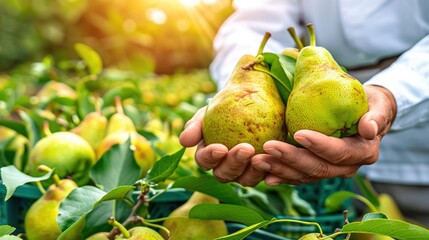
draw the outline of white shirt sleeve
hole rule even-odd
[[[400,130],[412,127],[419,126],[420,124],[429,122],[429,34],[415,45],[415,46],[403,54],[388,68],[376,75],[364,84],[369,84],[382,86],[391,91],[395,98],[397,106],[397,114],[390,130]]]
[[[270,31],[271,37],[265,47],[264,52],[281,52],[284,46],[294,46],[293,41],[287,31],[287,27],[292,26],[298,29],[299,9],[300,4],[298,0],[269,0],[265,1],[255,0],[234,0],[235,12],[227,19],[219,30],[214,40],[214,45],[215,57],[210,66],[210,72],[212,77],[218,84],[219,89],[223,88],[240,57],[246,54],[256,55],[257,51],[265,33]]]

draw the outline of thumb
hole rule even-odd
[[[187,147],[191,147],[196,145],[201,141],[202,137],[202,122],[204,115],[206,107],[202,107],[204,108],[199,109],[191,119],[186,123],[185,128],[179,137],[179,140],[182,146]]]

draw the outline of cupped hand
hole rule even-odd
[[[338,177],[352,177],[362,165],[367,165],[372,164],[378,160],[380,142],[382,138],[388,131],[396,113],[396,105],[393,97],[389,91],[381,87],[375,86],[365,86],[365,89],[369,104],[369,111],[361,117],[358,127],[360,133],[351,137],[339,138],[331,137],[314,131],[306,130],[301,130],[294,134],[295,140],[301,144],[304,148],[300,148],[280,141],[269,141],[264,144],[264,150],[266,154],[255,155],[251,161],[252,167],[258,170],[268,172],[265,179],[266,184],[271,185],[276,185],[281,183],[292,184],[299,184],[318,181],[325,178]]]
[[[246,186],[254,186],[264,179],[265,175],[265,171],[254,168],[250,163],[250,159],[254,156],[255,152],[254,148],[250,144],[244,143],[239,144],[228,150],[228,148],[221,144],[213,144],[207,145],[204,143],[202,131],[202,122],[206,107],[203,107],[186,123],[184,131],[180,135],[179,139],[181,144],[186,147],[190,147],[198,145],[195,157],[196,162],[202,169],[207,170],[213,169],[213,174],[220,182],[230,182],[234,181]]]

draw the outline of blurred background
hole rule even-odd
[[[170,74],[180,71],[189,71],[193,69],[206,69],[212,58],[212,52],[211,43],[216,32],[219,27],[232,11],[230,0],[83,0],[9,0],[0,2],[0,28],[2,32],[0,36],[0,71],[4,72],[30,61],[37,61],[47,55],[52,55],[55,60],[75,58],[74,44],[80,42],[88,45],[96,50],[102,58],[105,66],[145,73]]]

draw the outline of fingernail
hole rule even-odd
[[[266,149],[267,152],[268,153],[273,156],[277,158],[282,158],[283,155],[278,149],[274,148],[270,148]]]
[[[212,157],[215,159],[220,159],[224,157],[225,153],[220,151],[213,151],[212,153]]]
[[[294,135],[294,139],[304,147],[307,148],[311,146],[311,142],[306,138],[302,136],[298,135]]]
[[[248,152],[243,150],[238,150],[237,154],[236,155],[237,159],[241,161],[245,161],[249,159],[250,156]]]
[[[264,162],[260,162],[256,164],[253,166],[259,170],[266,171],[270,171],[271,169],[271,165],[268,163]]]

